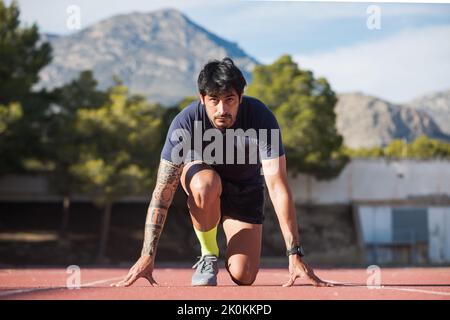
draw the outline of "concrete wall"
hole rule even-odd
[[[381,159],[355,159],[348,164],[338,177],[332,180],[317,180],[311,176],[301,175],[290,179],[290,184],[293,189],[296,204],[323,204],[350,203],[364,201],[380,201],[399,200],[438,195],[450,198],[450,161],[416,161],[412,160],[388,161]]]

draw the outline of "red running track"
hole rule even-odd
[[[287,268],[277,269],[267,268],[261,269],[255,282],[252,286],[239,287],[231,281],[225,269],[220,268],[217,287],[190,287],[190,281],[193,270],[186,268],[157,268],[154,272],[154,276],[160,287],[152,287],[143,279],[139,279],[133,286],[126,288],[116,288],[108,286],[127,273],[128,269],[123,268],[107,269],[81,267],[81,289],[69,289],[65,286],[69,275],[64,268],[8,269],[0,269],[0,299],[65,299],[99,300],[108,299],[181,300],[185,299],[192,300],[266,300],[357,299],[369,300],[374,299],[417,299],[450,300],[450,267],[442,268],[381,268],[381,288],[368,288],[366,284],[369,276],[365,269],[316,269],[316,274],[323,279],[339,283],[333,288],[317,288],[298,278],[293,287],[285,288],[280,286],[288,280]]]

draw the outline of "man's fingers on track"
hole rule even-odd
[[[121,287],[125,286],[126,282],[130,279],[131,275],[127,275],[124,279],[112,285],[112,286],[117,287]]]
[[[121,280],[117,282],[115,282],[109,285],[112,287],[117,287],[121,286],[121,284],[125,282],[125,281],[128,277],[128,275],[126,276]]]
[[[283,287],[289,287],[293,285],[297,277],[298,276],[291,276],[287,283],[283,284]]]
[[[127,287],[132,285],[139,277],[135,274],[133,274],[130,279],[129,279],[124,282],[124,286]]]
[[[123,286],[123,284],[131,278],[133,274],[130,271],[124,278],[124,279],[118,282],[112,284],[110,285],[116,287]]]
[[[129,286],[134,283],[137,279],[137,276],[133,273],[130,272],[124,279],[115,285],[115,286],[120,287],[125,287]]]
[[[123,280],[118,282],[117,282],[110,285],[110,286],[115,287],[122,287],[125,281]]]
[[[146,276],[145,278],[147,279],[152,286],[159,286],[159,285],[154,279],[152,276]]]

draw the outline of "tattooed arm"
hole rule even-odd
[[[147,255],[155,258],[156,250],[160,235],[164,225],[168,209],[178,186],[182,170],[182,165],[176,165],[168,161],[161,159],[157,177],[157,181],[147,213],[145,228],[144,242],[141,254],[142,256]]]
[[[176,165],[168,161],[161,159],[160,165],[158,170],[156,186],[153,192],[151,201],[147,211],[143,248],[142,249],[140,258],[130,270],[127,276],[121,281],[111,286],[129,286],[141,277],[147,279],[151,285],[157,284],[152,275],[158,242],[166,219],[168,209],[172,201],[179,182],[182,170],[182,165]]]

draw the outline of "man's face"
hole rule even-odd
[[[237,115],[239,106],[242,100],[242,96],[239,96],[233,88],[232,91],[222,95],[210,95],[200,96],[202,102],[205,106],[207,115],[216,128],[223,130],[229,128],[233,125],[236,120]]]

